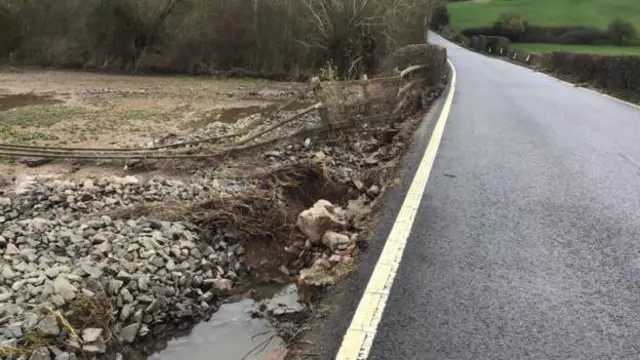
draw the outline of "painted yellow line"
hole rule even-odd
[[[452,72],[450,88],[442,110],[434,128],[432,135],[392,228],[360,302],[337,355],[335,360],[365,360],[368,356],[394,280],[413,224],[430,174],[452,105],[456,84],[456,70],[452,63],[448,61]]]

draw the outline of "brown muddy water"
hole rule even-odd
[[[15,108],[28,106],[35,105],[43,105],[52,104],[63,103],[63,101],[49,96],[40,96],[33,94],[25,94],[0,95],[0,111],[4,111],[9,110]]]
[[[198,128],[214,122],[219,122],[229,124],[237,123],[240,120],[253,115],[259,114],[266,111],[271,107],[281,105],[278,103],[265,102],[264,104],[241,107],[230,107],[213,110],[210,115],[192,123],[192,128]],[[294,102],[286,106],[281,111],[295,111],[307,108],[310,104],[302,102]]]
[[[270,353],[278,351],[286,346],[282,338],[278,337],[275,329],[267,319],[253,317],[251,311],[262,305],[262,311],[275,313],[292,312],[298,312],[303,310],[303,306],[298,302],[298,295],[295,283],[284,287],[265,286],[256,288],[251,292],[254,299],[248,298],[222,305],[216,313],[208,321],[197,324],[188,335],[169,341],[165,349],[149,357],[153,360],[265,360]],[[261,301],[257,298],[266,299]]]

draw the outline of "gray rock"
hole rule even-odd
[[[246,252],[245,248],[241,246],[239,246],[235,249],[235,253],[237,256],[241,256],[245,254]]]
[[[26,332],[30,331],[37,326],[40,319],[40,316],[36,313],[26,312],[24,316],[22,324],[23,330]]]
[[[119,293],[124,283],[123,281],[114,279],[111,279],[107,284],[107,292],[110,294],[115,295]]]
[[[29,266],[26,262],[22,261],[20,261],[12,266],[15,271],[23,272],[27,271],[30,267]]]
[[[111,244],[108,242],[104,242],[100,244],[99,244],[94,247],[94,251],[97,253],[104,254],[110,252],[111,248]]]
[[[105,226],[104,222],[101,220],[97,220],[97,219],[95,220],[91,220],[86,222],[86,224],[88,227],[96,230],[101,228]]]
[[[17,280],[19,281],[14,281],[11,287],[13,291],[18,292],[22,287],[23,289],[24,285],[28,282],[25,280]]]
[[[91,238],[94,245],[100,244],[108,241],[107,237],[106,235],[102,233],[98,233]]]
[[[148,250],[140,252],[140,257],[144,259],[147,259],[152,257],[156,255],[156,251],[152,249],[150,250]]]
[[[56,295],[58,294],[51,296],[51,301],[55,306],[59,308],[65,305],[66,302],[64,298],[60,295]]]
[[[150,303],[154,301],[154,299],[153,297],[146,294],[140,294],[142,295],[138,295],[137,299],[139,302],[146,303]]]
[[[195,247],[190,250],[190,255],[196,259],[200,259],[202,258],[202,254],[199,249]]]
[[[140,328],[140,324],[136,323],[124,327],[121,331],[120,330],[119,336],[122,341],[126,343],[132,343],[135,339],[138,333]]]
[[[75,299],[77,288],[70,283],[66,279],[62,278],[57,278],[53,284],[55,291],[67,301]]]
[[[139,334],[139,335],[143,337],[147,335],[150,331],[150,330],[147,325],[145,325],[143,324],[140,329]]]
[[[87,263],[80,264],[80,268],[92,278],[96,279],[100,278],[103,274],[102,270],[101,270],[97,267]]]
[[[32,285],[39,286],[43,284],[45,282],[46,278],[43,274],[39,274],[38,276],[26,279],[26,282]],[[37,275],[35,274],[28,274],[24,276],[26,277],[31,276]]]
[[[134,310],[132,305],[128,304],[124,304],[121,310],[120,315],[119,317],[120,321],[125,322],[131,315],[133,311]]]
[[[160,257],[155,257],[149,262],[152,264],[157,267],[161,267],[165,266],[165,260]]]
[[[20,256],[27,259],[30,262],[34,262],[37,260],[38,256],[36,252],[36,249],[28,248],[24,248],[26,249],[20,249],[19,252]]]
[[[51,225],[51,221],[41,218],[34,218],[30,220],[29,224],[29,228],[37,231],[40,232],[46,231]]]
[[[173,260],[169,259],[166,263],[167,264],[164,264],[166,269],[169,271],[173,271],[176,267],[175,262]]]
[[[140,245],[136,244],[132,244],[127,247],[127,252],[136,252],[140,249]]]
[[[134,277],[133,276],[125,271],[121,270],[116,276],[117,279],[124,280],[130,280]]]
[[[14,294],[11,292],[6,292],[4,293],[0,293],[0,303],[2,303],[6,302],[10,299],[13,298]]]
[[[10,207],[12,206],[12,202],[11,198],[7,197],[0,197],[0,207]]]
[[[51,359],[49,350],[45,347],[42,347],[33,352],[29,358],[29,360],[49,360]]]
[[[132,303],[134,300],[134,298],[130,291],[128,289],[124,288],[120,293],[125,304],[126,303]]]
[[[87,328],[82,330],[82,337],[84,342],[91,343],[98,341],[98,340],[102,334],[103,330],[104,329],[98,328]]]
[[[23,335],[22,325],[24,325],[20,322],[16,322],[10,324],[6,327],[4,332],[4,336],[8,338],[21,338]]]
[[[229,270],[226,275],[226,277],[232,280],[234,280],[238,278],[238,276],[235,271],[233,271]]]
[[[228,279],[218,278],[212,280],[213,286],[216,290],[223,292],[229,291],[232,289],[233,285],[233,281]],[[207,282],[205,279],[205,283]]]
[[[287,276],[290,276],[290,271],[285,265],[281,265],[278,269],[280,272]]]
[[[143,315],[143,309],[139,309],[133,314],[132,319],[133,321],[137,322],[137,323],[142,321]]]
[[[110,225],[114,222],[113,221],[109,216],[105,215],[101,216],[101,219],[105,225],[109,226]]]
[[[47,277],[51,279],[55,278],[60,274],[61,270],[61,268],[57,267],[53,267],[45,270],[44,273]]]
[[[75,355],[74,355],[67,352],[64,352],[57,355],[56,354],[55,360],[69,360],[76,359]],[[72,355],[73,355],[73,359],[72,356]]]
[[[88,191],[92,191],[96,190],[96,188],[94,184],[94,181],[90,179],[86,179],[83,183],[83,188]]]
[[[20,250],[12,243],[8,243],[5,249],[5,254],[4,252],[5,257],[10,256],[14,256],[20,253]]]
[[[0,274],[0,278],[5,280],[9,282],[18,276],[18,274],[12,270],[10,266],[6,265]]]
[[[60,356],[64,354],[64,353],[61,349],[56,346],[49,346],[48,348],[53,355],[54,357],[55,355],[56,359]]]
[[[130,273],[132,273],[136,271],[138,269],[139,265],[138,263],[126,261],[127,260],[123,260],[119,263],[124,267],[124,269]]]
[[[60,333],[60,329],[58,325],[56,317],[53,314],[49,314],[42,319],[38,324],[37,328],[40,333],[46,336],[56,336]]]
[[[146,276],[142,276],[138,278],[138,288],[142,291],[147,291],[149,288],[149,278]]]
[[[74,282],[80,282],[84,279],[81,276],[73,274],[66,274],[65,276],[67,280]]]
[[[106,351],[106,345],[103,339],[99,338],[98,340],[92,343],[82,345],[82,349],[83,351],[89,353],[105,353]]]
[[[196,247],[196,245],[194,242],[185,240],[180,240],[179,243],[180,248],[187,249],[191,249]]]

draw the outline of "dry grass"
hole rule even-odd
[[[240,190],[214,191],[206,198],[197,202],[167,201],[156,204],[143,204],[119,210],[113,215],[124,219],[147,216],[170,221],[190,221],[204,230],[233,229],[242,233],[249,238],[269,239],[286,242],[294,232],[297,213],[308,205],[299,198],[292,199],[288,189],[294,189],[304,193],[313,187],[318,191],[330,193],[336,185],[327,176],[327,170],[319,164],[311,162],[303,162],[260,169],[245,175],[247,181],[253,180],[254,185],[247,185]]]
[[[0,344],[0,356],[4,358],[5,357],[12,357],[29,356],[34,350],[35,349],[27,348],[22,348],[10,346],[8,345]]]
[[[75,329],[96,328],[102,328],[106,334],[105,339],[106,342],[112,341],[113,337],[110,331],[111,327],[116,321],[114,314],[116,309],[111,300],[104,295],[95,295],[91,297],[86,296],[82,296],[72,302],[68,313],[70,317],[68,320],[60,315],[59,321],[64,327],[68,329],[72,339],[78,343],[82,343]]]
[[[96,296],[92,297],[80,296],[70,304],[69,310],[65,315],[62,311],[49,308],[47,311],[54,316],[58,324],[68,332],[70,340],[79,346],[84,343],[78,333],[86,328],[100,328],[104,330],[107,335],[104,341],[109,342],[115,339],[111,334],[110,329],[116,319],[113,316],[114,312],[114,308],[110,300],[103,296]],[[35,332],[28,332],[20,341],[18,346],[0,345],[0,356],[9,358],[12,357],[29,356],[37,350],[43,347],[54,345],[64,348],[68,345],[60,342],[59,339],[51,337],[43,337]]]

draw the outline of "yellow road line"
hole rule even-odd
[[[350,325],[345,335],[340,349],[335,360],[362,360],[367,359],[394,280],[413,224],[430,174],[452,105],[456,83],[456,70],[452,63],[448,61],[452,72],[450,88],[442,110],[434,128],[431,138],[424,153],[387,240]]]

